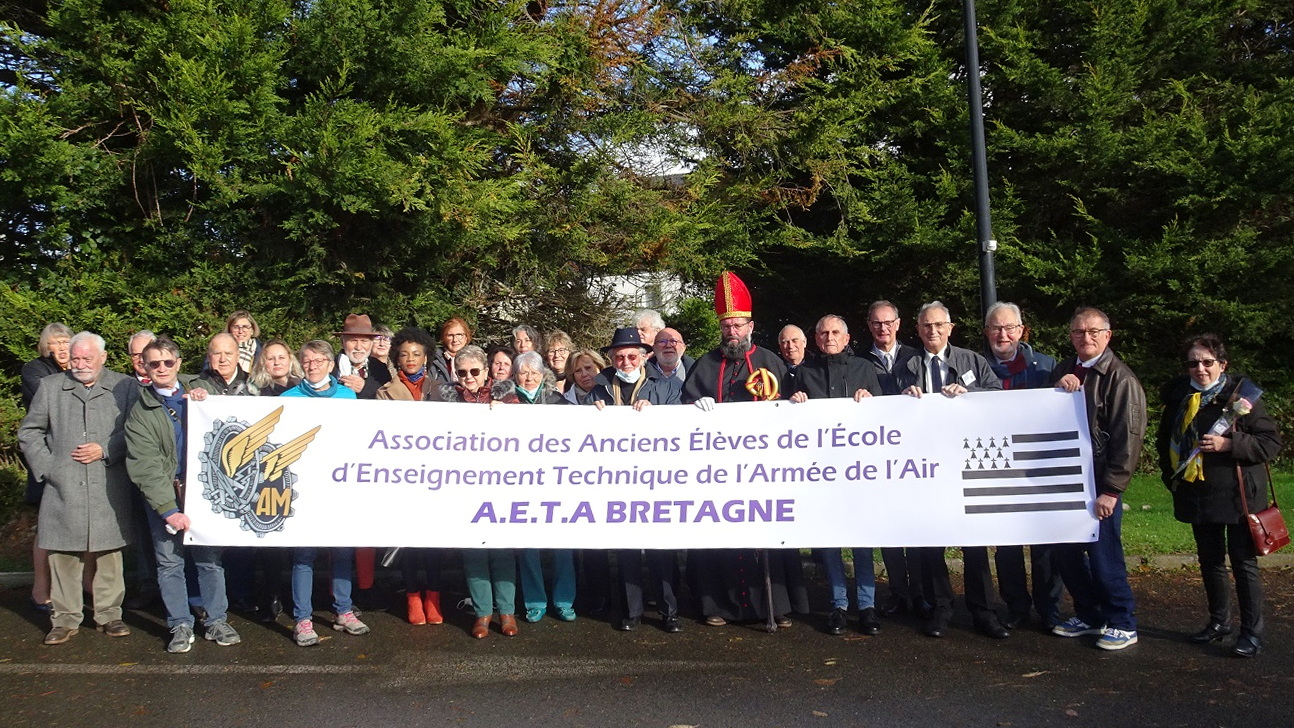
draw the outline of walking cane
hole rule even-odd
[[[774,602],[769,561],[771,556],[771,550],[765,549],[763,552],[763,569],[764,589],[766,597],[766,631],[771,634],[776,632],[778,628],[775,621],[774,608]]]

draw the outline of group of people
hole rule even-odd
[[[517,325],[509,345],[481,348],[467,320],[451,317],[438,330],[375,328],[367,315],[351,314],[337,333],[340,353],[326,340],[309,341],[295,350],[280,339],[264,340],[252,314],[238,310],[209,344],[200,375],[181,374],[183,361],[175,342],[142,330],[129,338],[132,373],[109,372],[105,342],[97,335],[50,323],[40,335],[40,356],[23,368],[23,399],[29,410],[18,436],[29,470],[28,500],[39,505],[32,602],[52,615],[46,645],[66,643],[81,628],[84,592],[91,593],[94,623],[109,637],[127,636],[123,548],[135,540],[139,605],[159,595],[172,633],[166,650],[185,653],[196,640],[196,614],[206,640],[229,646],[242,639],[226,618],[231,607],[275,621],[289,598],[295,643],[315,646],[314,570],[321,557],[329,565],[332,629],[354,636],[369,632],[354,604],[373,592],[378,551],[371,548],[230,548],[184,546],[186,404],[212,396],[276,396],[478,403],[652,407],[690,404],[707,410],[728,402],[888,396],[959,396],[969,391],[1054,387],[1084,394],[1089,419],[1099,532],[1094,542],[992,548],[1003,611],[996,605],[989,547],[965,547],[965,602],[977,631],[999,640],[1036,619],[1060,638],[1096,635],[1096,646],[1115,651],[1137,643],[1135,599],[1128,582],[1121,540],[1122,496],[1137,465],[1146,428],[1146,398],[1136,375],[1111,351],[1111,321],[1098,308],[1079,308],[1070,321],[1073,354],[1059,360],[1031,348],[1019,307],[999,301],[985,314],[983,352],[950,345],[954,324],[948,307],[934,300],[916,312],[917,347],[899,342],[900,312],[889,300],[870,304],[866,324],[870,337],[854,352],[847,322],[827,314],[810,330],[818,353],[810,355],[806,332],[791,324],[778,332],[778,353],[755,345],[751,295],[737,275],[725,272],[715,289],[721,344],[694,360],[681,335],[652,310],[640,310],[604,347],[576,349],[569,335]],[[679,633],[682,573],[704,625],[765,621],[782,629],[810,610],[799,550],[556,550],[466,549],[461,551],[474,637],[518,634],[518,620],[576,620],[577,586],[583,613],[615,612],[617,629],[635,630],[654,599],[663,631]],[[1206,644],[1231,634],[1229,555],[1239,598],[1240,630],[1232,652],[1250,658],[1261,651],[1263,597],[1241,502],[1253,513],[1266,506],[1267,464],[1282,446],[1278,428],[1257,399],[1235,406],[1247,380],[1228,372],[1227,352],[1218,337],[1203,334],[1184,345],[1184,374],[1165,385],[1158,443],[1163,481],[1174,493],[1176,516],[1193,527],[1208,604],[1208,625],[1191,639]],[[889,598],[878,604],[872,548],[853,547],[856,629],[875,636],[885,616],[916,615],[930,637],[943,637],[949,628],[955,594],[942,548],[882,548]],[[409,624],[441,624],[444,549],[406,548],[398,552]],[[850,592],[842,549],[816,550],[830,589],[826,631],[841,635],[850,624]],[[1061,617],[1063,591],[1071,594],[1075,615]]]

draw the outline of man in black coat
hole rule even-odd
[[[850,339],[847,325],[841,317],[829,314],[821,318],[815,327],[815,341],[823,356],[800,367],[795,391],[789,395],[792,402],[803,402],[808,399],[851,398],[858,402],[881,390],[874,366],[868,360],[852,355],[848,348]],[[859,613],[859,631],[869,635],[879,634],[880,626],[875,605],[875,574],[872,548],[854,547],[853,551],[856,583],[856,602]],[[827,548],[819,551],[831,592],[832,608],[827,621],[827,631],[832,634],[842,634],[847,626],[848,593],[841,548]]]

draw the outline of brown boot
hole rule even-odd
[[[422,595],[423,613],[427,624],[437,625],[442,624],[444,620],[440,608],[440,592],[436,591],[424,591]]]
[[[500,618],[501,630],[502,634],[509,637],[516,636],[518,632],[518,627],[515,616],[511,614],[503,614]]]
[[[422,625],[427,623],[423,608],[423,603],[420,592],[406,592],[408,610],[407,615],[407,619],[410,624],[417,625]]]
[[[490,624],[492,620],[492,616],[477,617],[470,632],[474,638],[481,639],[485,638],[489,633]]]

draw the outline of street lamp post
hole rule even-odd
[[[974,0],[963,0],[969,109],[974,187],[976,206],[976,219],[981,291],[981,318],[996,300],[994,258],[997,242],[993,237],[990,210],[983,113],[983,103],[979,74],[980,70]]]

